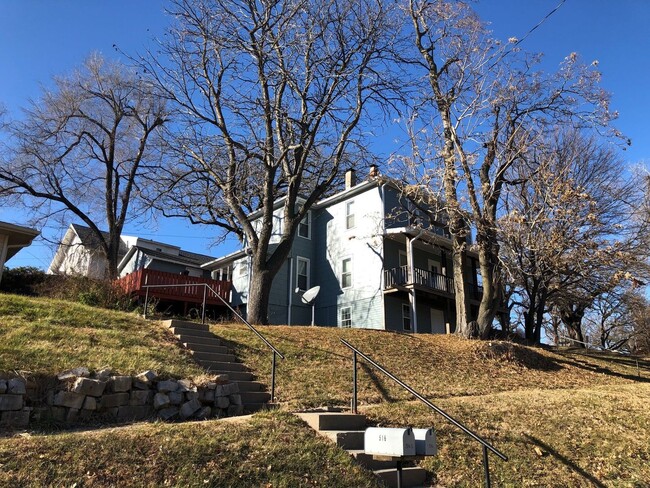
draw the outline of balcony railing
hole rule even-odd
[[[419,268],[414,268],[414,277],[409,276],[411,275],[409,266],[406,265],[395,268],[384,270],[384,288],[389,289],[397,286],[412,285],[410,284],[419,285],[434,290],[450,294],[454,294],[454,288],[453,279],[441,274]]]
[[[218,281],[210,279],[170,273],[146,269],[141,269],[116,280],[115,284],[125,293],[146,296],[146,285],[153,286],[148,294],[161,299],[198,303],[202,303],[205,295],[206,303],[211,304],[221,304],[222,302],[216,294],[229,301],[230,297],[231,281]],[[205,284],[210,285],[206,293]]]

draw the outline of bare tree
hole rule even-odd
[[[266,324],[269,295],[273,279],[288,256],[298,225],[315,202],[337,183],[341,169],[359,163],[364,145],[359,136],[369,113],[376,121],[394,88],[390,76],[394,68],[387,59],[394,40],[391,9],[376,0],[294,0],[259,2],[243,0],[175,0],[172,13],[179,22],[161,47],[165,61],[156,53],[140,60],[181,112],[180,123],[170,135],[170,150],[174,155],[173,164],[162,169],[158,205],[166,215],[184,216],[194,223],[215,225],[226,233],[235,233],[252,255],[252,276],[247,308],[249,321]],[[282,208],[282,229],[273,228],[274,207]]]
[[[11,156],[7,164],[0,167],[0,192],[20,196],[37,219],[47,219],[53,216],[72,213],[90,227],[108,261],[107,276],[116,277],[120,234],[126,221],[134,215],[133,206],[139,197],[138,181],[142,174],[144,165],[158,159],[157,145],[162,125],[167,121],[168,115],[165,105],[150,83],[122,64],[106,61],[97,55],[92,55],[81,69],[66,77],[55,78],[53,90],[45,90],[40,100],[32,102],[22,121],[13,123],[10,129],[13,142]],[[108,237],[99,230],[105,224]]]
[[[561,319],[570,337],[579,341],[584,341],[581,325],[582,319],[598,298],[632,284],[633,279],[645,276],[645,254],[641,242],[646,227],[642,221],[633,219],[643,194],[632,179],[623,172],[624,165],[611,145],[586,137],[576,131],[560,132],[530,149],[525,157],[526,163],[518,165],[514,174],[521,182],[508,190],[504,214],[499,222],[503,261],[512,280],[519,286],[526,338],[539,343],[545,314],[550,313]]]
[[[448,214],[453,245],[454,281],[456,301],[457,331],[464,336],[471,335],[463,264],[470,228],[474,226],[483,290],[477,318],[479,335],[486,338],[502,301],[502,289],[497,222],[504,185],[510,184],[509,171],[549,128],[558,125],[606,125],[610,119],[607,94],[598,87],[599,75],[593,68],[581,65],[575,55],[570,55],[556,73],[547,74],[534,70],[540,56],[527,56],[494,40],[467,3],[424,0],[410,0],[408,10],[413,26],[413,36],[419,57],[411,61],[427,75],[428,95],[417,108],[420,122],[431,126],[431,131],[417,131],[429,154],[440,153],[439,157],[421,161],[427,165],[440,166],[440,172],[432,172],[434,184],[441,184]],[[423,121],[425,116],[431,116],[431,122]]]

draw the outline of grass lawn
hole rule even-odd
[[[530,487],[650,487],[650,383],[634,385],[613,385],[582,389],[547,390],[538,389],[445,399],[433,402],[486,438],[509,457],[509,462],[503,462],[494,455],[490,456],[491,475],[495,486]],[[440,454],[423,462],[422,466],[433,473],[441,486],[480,486],[483,474],[481,446],[419,402],[400,402],[367,407],[364,411],[372,421],[385,426],[403,426],[405,422],[416,427],[436,426]]]
[[[494,486],[565,486],[650,487],[650,361],[571,349],[549,350],[496,342],[466,341],[453,336],[421,335],[315,327],[267,326],[259,330],[287,356],[278,362],[276,393],[282,410],[258,415],[245,422],[212,421],[180,424],[151,423],[81,432],[11,434],[0,439],[0,486],[287,486],[376,486],[371,474],[355,465],[348,455],[321,439],[287,411],[322,406],[348,406],[351,400],[352,352],[340,343],[340,337],[349,341],[510,456],[509,463],[490,456]],[[51,375],[79,365],[95,369],[108,367],[128,375],[153,368],[164,375],[195,378],[205,374],[162,326],[135,316],[54,300],[35,299],[0,294],[0,371],[23,371],[33,375]],[[478,486],[482,483],[481,447],[360,360],[359,371],[359,404],[375,425],[437,428],[440,454],[421,463],[440,487]],[[226,340],[260,379],[270,385],[271,355],[262,342],[242,325],[212,325],[212,331]]]
[[[532,387],[540,389],[571,389],[612,384],[634,384],[638,381],[636,364],[619,356],[587,355],[576,350],[563,350],[558,352],[510,344],[463,340],[455,336],[398,334],[390,332],[314,327],[267,326],[258,328],[287,358],[277,362],[276,395],[287,408],[306,408],[327,405],[350,406],[352,387],[352,352],[339,342],[342,337],[381,364],[427,397],[433,399],[491,394],[496,392],[526,390]],[[264,344],[244,326],[236,325],[211,326],[214,333],[230,341],[239,356],[263,381],[270,382],[271,354]],[[410,395],[360,359],[359,374],[359,404],[371,404],[411,399]],[[640,361],[640,374],[650,380],[650,361]]]
[[[186,377],[196,377],[203,374],[203,370],[194,364],[189,354],[177,347],[173,334],[155,322],[146,321],[134,314],[111,311],[58,300],[31,298],[0,293],[0,371],[18,371],[32,375],[54,375],[71,368],[82,366],[95,370],[108,367],[121,374],[135,374],[151,369],[165,376]]]
[[[114,487],[123,486],[156,487],[170,486],[175,487],[378,487],[371,473],[357,466],[348,455],[317,435],[297,418],[287,413],[275,412],[255,415],[249,422],[211,421],[176,424],[152,423],[92,431],[63,433],[51,435],[29,435],[0,439],[0,486],[15,487],[70,486],[81,487]]]

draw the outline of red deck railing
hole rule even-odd
[[[141,269],[116,280],[115,284],[126,293],[145,297],[146,291],[145,285],[188,285],[186,286],[172,286],[168,288],[156,286],[149,289],[149,296],[165,300],[171,300],[198,303],[203,303],[204,291],[206,294],[206,303],[222,305],[222,302],[211,289],[201,285],[208,284],[225,300],[229,302],[231,285],[231,281],[220,281],[199,277],[194,277],[146,269]]]

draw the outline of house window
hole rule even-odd
[[[241,261],[240,261],[238,265],[239,267],[239,276],[246,276],[247,274],[247,266],[245,261],[243,260]]]
[[[402,318],[403,328],[406,332],[411,330],[411,309],[410,304],[402,304]]]
[[[352,286],[352,258],[347,258],[342,260],[341,288],[348,288]]]
[[[311,212],[308,212],[304,218],[300,221],[298,228],[298,235],[303,238],[310,239],[311,237]]]
[[[306,290],[309,288],[310,268],[310,263],[309,259],[301,257],[297,257],[296,262],[296,279],[297,287],[301,290]]]
[[[341,309],[341,314],[340,321],[341,327],[348,328],[352,326],[351,313],[351,309],[350,307],[346,307]]]
[[[346,229],[351,229],[355,227],[354,203],[354,202],[355,201],[350,201],[346,203]]]
[[[407,255],[405,251],[399,250],[399,266],[406,266],[408,263]]]

